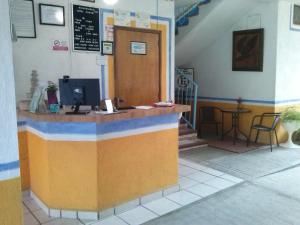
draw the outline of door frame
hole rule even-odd
[[[130,27],[118,26],[114,26],[114,41],[115,43],[118,41],[116,35],[116,31],[121,30],[136,32],[149,33],[159,34],[159,41],[158,45],[159,51],[159,89],[158,98],[160,102],[162,98],[162,92],[161,94],[162,86],[161,88],[162,82],[161,68],[162,58],[162,49],[161,51],[162,44],[162,40],[161,35],[162,37],[162,32],[159,30],[149,29]],[[115,53],[114,57],[114,93],[115,97],[119,97],[119,94],[117,88],[118,81],[117,74],[118,69],[117,68],[116,58],[117,58]],[[114,44],[114,47],[116,48],[116,44]],[[116,53],[117,52],[116,49],[115,50],[114,52]]]

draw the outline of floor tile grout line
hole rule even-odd
[[[116,214],[117,215],[113,215],[115,216],[125,223],[129,225],[131,224],[129,223],[121,217],[120,217]],[[111,217],[113,217],[112,215]],[[108,218],[110,218],[109,216]]]
[[[43,225],[42,224],[39,219],[35,216],[32,210],[28,207],[24,201],[23,200],[23,205],[26,207],[29,212],[29,215],[30,213],[32,217],[33,216],[36,221],[37,221],[39,225]],[[37,209],[36,211],[38,211]]]

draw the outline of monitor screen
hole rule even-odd
[[[100,105],[100,96],[99,79],[59,79],[59,83],[60,99],[62,105],[79,105],[96,106]]]

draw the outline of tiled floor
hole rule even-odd
[[[140,205],[133,209],[110,217],[99,221],[50,218],[30,197],[28,193],[24,193],[23,201],[24,205],[24,215],[25,225],[80,225],[139,225],[156,218],[211,195],[230,187],[242,182],[243,180],[222,172],[184,159],[180,159],[179,172],[180,177],[179,182],[181,188],[179,192],[169,194],[159,199]]]

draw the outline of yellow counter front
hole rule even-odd
[[[129,110],[124,113],[112,115],[97,115],[93,113],[86,116],[72,116],[60,114],[48,115],[39,115],[26,112],[20,112],[19,131],[22,183],[24,188],[30,188],[34,196],[48,209],[97,212],[116,207],[121,204],[170,187],[178,183],[178,118],[180,113],[191,109],[187,106],[177,106],[169,108],[156,108],[148,110]]]

